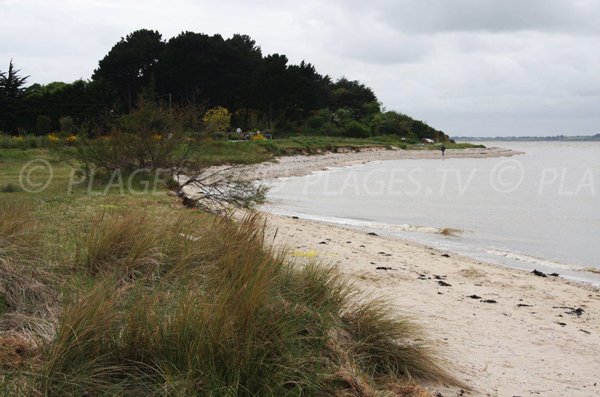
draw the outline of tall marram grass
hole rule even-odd
[[[61,311],[55,307],[59,297],[47,271],[36,223],[27,208],[12,204],[0,206],[0,295],[3,307],[0,315],[0,351],[13,358],[26,337],[28,349],[35,349],[36,364],[28,367],[27,376],[14,372],[15,364],[3,379],[12,379],[0,391],[49,396],[202,396],[206,395],[267,396],[311,396],[315,395],[368,396],[383,392],[392,395],[416,396],[423,391],[410,385],[418,379],[457,384],[422,339],[422,331],[408,320],[392,316],[383,303],[362,300],[351,285],[333,269],[315,264],[302,265],[289,263],[283,253],[273,251],[264,241],[262,220],[253,215],[239,222],[224,218],[197,217],[175,218],[138,211],[101,215],[76,237],[77,252],[69,268],[86,282],[64,284]]]
[[[31,215],[31,208],[15,202],[0,202],[0,395],[5,396],[36,395],[36,389],[25,374],[39,361],[40,346],[54,338],[57,318],[58,300],[53,275],[48,271],[45,261],[42,257],[43,248],[37,222]]]
[[[19,204],[12,200],[9,200],[0,202],[0,258],[11,258],[15,259],[17,256],[22,259],[29,259],[35,252],[37,247],[40,243],[39,234],[37,228],[37,224],[31,215],[31,209],[25,205]]]
[[[380,303],[361,300],[349,283],[331,268],[313,264],[303,266],[290,264],[282,253],[274,252],[264,243],[263,226],[255,215],[238,222],[223,218],[212,220],[195,216],[175,219],[133,211],[127,214],[103,214],[81,234],[76,268],[93,281],[66,298],[54,338],[44,347],[30,393],[48,396],[135,396],[200,396],[211,395],[252,396],[373,395],[381,391],[397,390],[395,395],[417,395],[406,385],[421,379],[457,384],[423,341],[418,327],[404,319],[395,317]]]
[[[31,215],[31,208],[12,202],[1,202],[0,207],[0,333],[13,332],[20,332],[28,337],[41,336],[47,339],[53,336],[53,328],[52,324],[55,312],[56,294],[52,286],[52,276],[46,269],[44,260],[37,255],[41,252],[41,239],[36,220]]]

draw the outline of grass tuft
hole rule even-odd
[[[361,368],[377,378],[390,377],[405,379],[418,379],[457,385],[457,380],[441,365],[441,361],[422,338],[423,332],[420,326],[406,318],[394,316],[388,305],[382,301],[372,301],[357,305],[346,312],[342,317],[345,330],[350,337],[341,343],[344,348],[349,350],[352,357]]]
[[[31,209],[24,205],[17,204],[13,201],[4,201],[0,203],[0,258],[10,258],[14,259],[18,256],[22,259],[30,258],[39,246],[40,242],[36,223],[31,214]]]
[[[9,202],[0,203],[0,336],[5,336],[5,333],[18,333],[27,338],[41,338],[49,341],[54,336],[54,322],[56,318],[57,295],[53,287],[53,276],[42,266],[44,262],[38,255],[42,248],[38,226],[35,220],[31,217],[29,208],[24,206]]]
[[[139,211],[122,216],[107,217],[104,213],[102,218],[94,222],[92,227],[87,234],[84,243],[83,264],[92,275],[111,273],[118,269],[127,274],[141,271],[146,272],[156,270],[162,261],[162,254],[159,249],[160,237],[159,230],[150,222],[146,220],[147,216]]]

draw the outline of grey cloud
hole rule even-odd
[[[597,49],[600,35],[600,0],[369,0],[294,1],[282,0],[233,1],[159,0],[0,0],[0,69],[4,70],[12,57],[23,73],[31,75],[30,82],[71,81],[80,77],[89,78],[97,63],[121,37],[141,27],[158,29],[166,39],[186,30],[229,36],[237,32],[249,34],[261,45],[264,53],[285,53],[294,64],[307,59],[319,70],[336,78],[343,76],[359,80],[372,87],[387,108],[405,112],[453,134],[544,134],[556,132],[600,133],[600,53]]]
[[[433,33],[459,31],[477,31],[500,32],[528,30],[532,31],[585,33],[600,34],[600,2],[593,0],[437,0],[420,1],[400,0],[394,1],[376,0],[366,3],[379,9],[378,17],[387,24],[401,31],[409,32]]]

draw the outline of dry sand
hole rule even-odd
[[[375,161],[410,159],[438,159],[442,158],[440,150],[401,150],[367,149],[366,150],[338,153],[329,153],[314,155],[301,155],[281,157],[274,161],[243,167],[242,173],[248,180],[267,180],[282,177],[301,176],[332,167],[339,167]],[[492,148],[448,149],[445,153],[445,158],[473,158],[496,157],[508,157],[520,153],[512,150],[494,147]]]

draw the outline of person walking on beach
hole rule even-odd
[[[440,147],[443,158],[445,155],[445,151],[446,149],[444,145],[442,143],[441,149]]]

